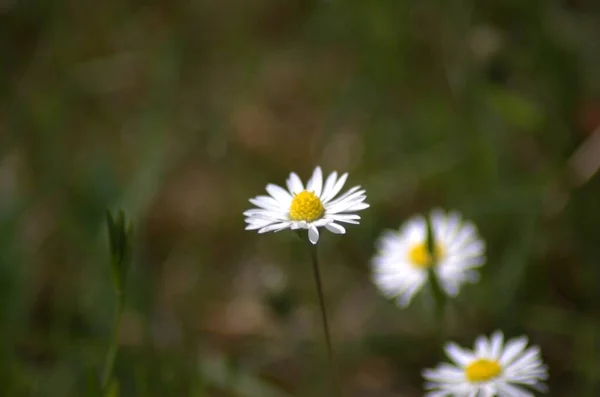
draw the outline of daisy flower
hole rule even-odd
[[[258,230],[258,233],[275,232],[285,229],[297,230],[302,229],[308,230],[308,238],[312,244],[317,244],[319,237],[318,227],[324,227],[335,234],[345,234],[345,229],[340,223],[358,224],[360,216],[352,213],[370,207],[365,201],[365,191],[359,186],[353,187],[340,196],[336,197],[343,187],[348,176],[347,172],[340,176],[334,170],[323,183],[323,175],[320,167],[316,167],[305,187],[297,174],[292,172],[286,182],[287,190],[277,185],[269,184],[265,187],[269,195],[258,196],[249,200],[256,208],[245,211],[246,230]]]
[[[540,355],[540,349],[536,346],[527,348],[527,337],[522,337],[510,340],[503,344],[503,334],[497,330],[489,339],[483,336],[477,338],[474,351],[464,349],[453,343],[448,343],[445,347],[446,353],[455,365],[444,363],[433,369],[423,370],[423,376],[427,381],[425,386],[428,391],[425,397],[534,397],[531,388],[541,392],[546,391],[546,385],[541,382],[548,378],[547,366],[543,364]]]
[[[424,216],[416,216],[410,219],[397,231],[386,231],[377,242],[378,252],[372,260],[373,281],[385,296],[396,299],[399,306],[406,307],[428,280],[428,271],[432,266],[441,287],[447,295],[454,297],[458,294],[461,285],[467,282],[476,283],[479,277],[476,269],[485,263],[485,245],[479,236],[475,226],[470,222],[463,221],[457,212],[445,213],[437,209],[431,212],[431,220],[435,261],[431,258],[427,245],[427,223]]]

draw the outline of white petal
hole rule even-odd
[[[252,222],[247,220],[245,221],[249,223],[248,224],[245,229],[246,230],[255,230],[260,229],[268,225],[273,223],[273,221],[259,220]]]
[[[266,187],[267,192],[281,204],[287,206],[291,203],[292,197],[288,191],[277,185],[272,184],[268,184]]]
[[[433,227],[439,231],[443,231],[446,225],[446,218],[445,214],[441,209],[437,208],[434,208],[430,213],[430,219]]]
[[[250,215],[245,218],[245,222],[250,223],[259,223],[265,221],[271,222],[275,222],[279,220],[275,217],[269,214],[262,215],[264,214],[253,214],[255,215]]]
[[[461,366],[465,366],[469,364],[474,361],[475,357],[472,353],[451,342],[445,346],[445,350],[449,358],[457,364]]]
[[[292,224],[291,222],[290,229],[293,230],[299,230],[305,228],[303,224],[299,222],[293,222]]]
[[[435,274],[438,274],[439,281],[445,293],[451,297],[455,297],[458,295],[459,291],[459,281],[453,278],[441,276],[437,270]]]
[[[292,194],[297,194],[303,191],[304,187],[302,182],[298,175],[296,173],[292,172],[293,173],[290,173],[289,177],[286,182],[288,189]]]
[[[258,209],[252,209],[244,212],[243,215],[249,217],[261,219],[272,219],[287,220],[288,218],[286,213],[279,211],[274,211]]]
[[[345,223],[352,224],[360,224],[360,222],[358,221],[353,220],[349,220],[339,219],[334,215],[329,218],[333,221]]]
[[[461,216],[457,211],[453,211],[448,214],[447,219],[446,229],[444,235],[439,237],[445,241],[449,241],[452,240],[460,228]]]
[[[502,350],[503,339],[503,335],[501,331],[497,331],[492,335],[491,340],[491,348],[490,346],[491,353],[491,357],[496,360],[499,360]]]
[[[432,370],[427,369],[422,372],[422,376],[426,379],[431,381],[440,382],[454,382],[462,380],[464,377],[464,371],[461,369],[451,365],[444,363],[439,365],[436,369]]]
[[[308,233],[309,241],[313,244],[317,244],[317,243],[319,239],[319,233],[317,227],[313,226],[312,226],[308,229]]]
[[[498,384],[498,391],[500,396],[505,397],[503,396],[510,397],[534,397],[534,395],[520,387],[503,382]]]
[[[335,185],[337,178],[337,172],[333,171],[327,178],[324,185],[322,193],[320,198],[322,202],[325,201],[329,198],[334,185]]]
[[[312,226],[313,225],[318,228],[326,225],[334,221],[333,219],[326,217],[327,218],[322,218],[312,222]]]
[[[348,173],[344,173],[336,182],[335,184],[329,193],[328,197],[324,198],[322,196],[321,200],[323,204],[325,204],[334,198],[339,192],[343,187],[347,179],[348,175]]]
[[[488,384],[482,387],[480,395],[482,397],[493,397],[496,395],[496,391],[494,387],[493,386]]]
[[[499,361],[503,367],[505,367],[512,363],[512,362],[518,355],[522,353],[525,348],[527,344],[527,337],[520,337],[522,338],[513,339],[508,342],[505,347],[504,351],[501,356]]]
[[[357,211],[363,210],[370,207],[370,205],[366,203],[358,203],[347,209],[346,212]]]
[[[347,213],[351,212],[358,211],[368,208],[370,206],[366,203],[363,203],[365,196],[360,196],[359,198],[355,198],[351,200],[345,200],[341,202],[338,202],[334,204],[330,203],[326,205],[326,212],[329,214]]]
[[[351,197],[352,197],[356,198],[365,193],[365,190],[360,190],[362,186],[354,186],[343,194],[332,201],[329,201],[327,207],[333,206],[346,200]]]
[[[307,191],[313,191],[316,196],[320,198],[322,190],[323,184],[323,179],[321,167],[317,166],[314,171],[312,176],[310,179],[307,184]]]
[[[326,228],[331,232],[337,234],[345,234],[346,231],[344,227],[336,223],[331,222],[331,223],[326,224],[325,227]]]
[[[472,222],[464,222],[453,243],[459,246],[461,246],[467,242],[472,240],[477,239],[477,230],[475,226]]]
[[[487,337],[483,336],[478,336],[475,342],[475,348],[476,356],[479,358],[488,358],[491,356],[490,355]]]
[[[405,291],[398,297],[396,301],[399,306],[403,308],[406,308],[410,303],[415,294],[421,289],[422,285],[423,284],[413,284],[408,287],[406,291]]]
[[[515,373],[521,370],[525,367],[538,362],[539,364],[539,358],[540,352],[538,346],[533,346],[526,350],[521,356],[507,367],[507,370],[514,371]]]
[[[289,222],[281,222],[279,223],[275,223],[264,227],[257,232],[260,234],[265,233],[273,231],[279,231],[285,228],[289,228]]]
[[[353,224],[359,224],[360,216],[352,214],[348,215],[342,214],[334,214],[330,215],[327,215],[327,219],[331,219],[333,221],[346,223]]]
[[[354,214],[333,214],[335,215],[327,216],[335,220],[344,221],[356,220],[360,220],[361,219],[360,215]]]
[[[275,199],[273,197],[267,196],[257,196],[257,197],[249,199],[249,202],[255,205],[260,208],[262,208],[268,210],[280,210],[282,207],[280,203]]]

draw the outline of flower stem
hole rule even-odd
[[[111,381],[118,349],[118,339],[125,301],[124,294],[120,293],[118,299],[117,309],[113,331],[109,347],[105,361],[102,379],[102,390],[104,395],[107,396],[110,390],[109,386]]]
[[[332,345],[328,322],[323,291],[319,267],[319,263],[317,251],[317,246],[310,244],[309,248],[310,252],[314,275],[319,301],[322,319],[324,336],[325,336],[328,358],[331,374],[331,378],[334,390],[334,396],[341,397],[341,391],[337,377]]]
[[[427,235],[427,247],[431,262],[428,272],[428,277],[435,303],[435,309],[434,313],[437,324],[437,335],[440,343],[444,342],[445,332],[445,312],[446,296],[440,285],[436,269],[438,261],[435,236],[432,222],[430,217],[426,217]]]

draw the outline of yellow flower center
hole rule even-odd
[[[421,269],[425,269],[431,266],[433,262],[426,243],[422,243],[415,245],[410,249],[408,254],[410,262],[412,263],[414,267]],[[436,244],[435,249],[436,257],[440,258],[444,255],[444,250],[441,246]]]
[[[296,221],[302,221],[311,222],[322,217],[325,210],[323,205],[318,197],[312,192],[311,192],[305,190],[295,195],[290,206],[289,213],[289,219]]]
[[[482,359],[477,359],[468,365],[465,369],[465,375],[468,381],[473,383],[480,382],[484,382],[497,377],[502,372],[502,368],[498,362],[494,360]]]

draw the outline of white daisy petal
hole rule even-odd
[[[249,199],[249,202],[255,205],[260,208],[262,208],[268,210],[277,210],[281,209],[281,204],[276,200],[272,197],[268,196],[258,196],[252,199]]]
[[[267,192],[275,199],[280,203],[283,204],[291,202],[292,198],[292,197],[289,192],[288,192],[280,186],[272,184],[268,184],[266,187]]]
[[[410,303],[414,296],[422,286],[422,282],[421,284],[413,284],[407,285],[407,288],[400,294],[396,300],[397,304],[401,307],[403,308],[407,307]]]
[[[522,337],[517,339],[514,339],[507,343],[499,361],[503,366],[507,366],[512,363],[512,362],[518,355],[522,353],[525,348],[527,344],[527,337]]]
[[[508,383],[503,383],[498,386],[498,391],[505,395],[509,397],[534,397],[534,394],[529,392],[522,388],[518,386],[512,385]]]
[[[539,360],[539,350],[536,346],[528,349],[517,359],[506,368],[514,372],[517,372],[523,368],[529,367],[533,364],[537,363]]]
[[[360,186],[353,187],[340,196],[336,197],[346,182],[348,174],[344,174],[338,179],[337,171],[331,172],[324,184],[322,169],[316,166],[310,179],[305,187],[300,178],[295,172],[290,173],[286,181],[287,190],[275,184],[268,184],[265,189],[269,195],[257,196],[248,200],[257,207],[242,212],[245,217],[246,230],[256,230],[260,233],[275,232],[286,229],[295,230],[308,229],[308,237],[312,244],[317,244],[319,237],[318,228],[323,227],[336,234],[344,234],[347,230],[339,223],[359,224],[360,216],[353,213],[367,208],[365,190],[361,190]]]
[[[445,351],[449,358],[457,364],[463,366],[467,365],[475,359],[474,355],[466,350],[463,349],[454,343],[450,343],[445,346]]]
[[[252,209],[244,212],[243,214],[244,216],[259,219],[274,219],[287,220],[287,216],[285,213],[277,211],[270,211],[259,209]]]
[[[337,172],[333,171],[327,178],[324,185],[323,190],[321,194],[321,200],[322,202],[326,202],[330,195],[335,184],[337,180]]]
[[[369,207],[369,205],[365,203],[362,203],[362,200],[359,201],[355,199],[351,201],[350,200],[341,202],[335,204],[331,204],[331,206],[328,210],[328,214],[334,214],[351,212],[355,210],[361,210],[365,209]]]
[[[331,232],[337,234],[345,234],[346,231],[344,227],[336,223],[332,222],[325,225],[326,230],[327,229]]]
[[[486,357],[490,355],[490,350],[488,347],[488,342],[486,337],[484,336],[480,336],[476,339],[475,343],[476,351],[476,355],[479,357]]]
[[[304,186],[301,180],[297,174],[293,172],[292,172],[286,182],[289,192],[293,194],[297,194],[303,191],[304,190]]]
[[[363,210],[370,207],[370,205],[366,203],[358,203],[347,209],[344,211],[354,211]]]
[[[329,219],[336,222],[352,224],[359,224],[361,223],[357,220],[347,219],[337,217],[339,216],[333,215],[332,216],[328,216]]]
[[[542,363],[538,347],[531,347],[526,350],[526,338],[509,340],[503,348],[503,334],[498,330],[490,338],[482,337],[476,339],[474,351],[464,349],[452,343],[446,344],[446,352],[456,365],[443,363],[434,369],[422,371],[426,389],[429,395],[447,396],[506,397],[534,397],[533,391],[545,391],[548,387],[542,382],[548,378],[546,366]],[[502,358],[513,364],[503,364]]]
[[[498,331],[493,334],[491,340],[490,354],[495,360],[499,360],[503,342],[503,336],[502,332]]]
[[[246,226],[245,230],[254,230],[261,229],[266,226],[272,223],[271,221],[260,221],[262,222],[250,223]]]
[[[359,197],[365,193],[365,191],[364,190],[360,190],[361,188],[360,186],[356,186],[350,189],[339,197],[327,203],[329,208],[341,203],[346,202],[355,198]]]
[[[257,232],[260,234],[272,231],[278,231],[288,227],[290,223],[286,222],[283,222],[279,223],[275,223],[264,227]]]
[[[321,195],[323,184],[323,179],[322,172],[321,168],[317,166],[314,171],[312,176],[310,179],[307,184],[307,191],[312,191],[318,197],[322,196]]]
[[[336,182],[329,193],[328,191],[328,197],[322,197],[322,200],[323,204],[326,204],[331,200],[340,192],[344,185],[348,177],[348,173],[343,173],[340,177]]]
[[[358,224],[360,222],[356,222],[362,218],[358,215],[352,214],[345,215],[347,214],[335,214],[331,215],[328,215],[328,217],[337,221],[347,222],[354,221]]]
[[[317,227],[313,226],[308,229],[308,234],[309,240],[312,244],[316,244],[318,241],[319,237],[319,233]]]
[[[422,372],[423,377],[428,380],[439,381],[459,380],[463,378],[463,373],[462,369],[456,367],[446,363],[441,363],[437,368],[433,370],[427,369]]]
[[[254,213],[250,215],[246,215],[245,222],[248,223],[256,223],[264,221],[275,222],[276,222],[278,217],[278,212],[273,212],[275,213]]]

